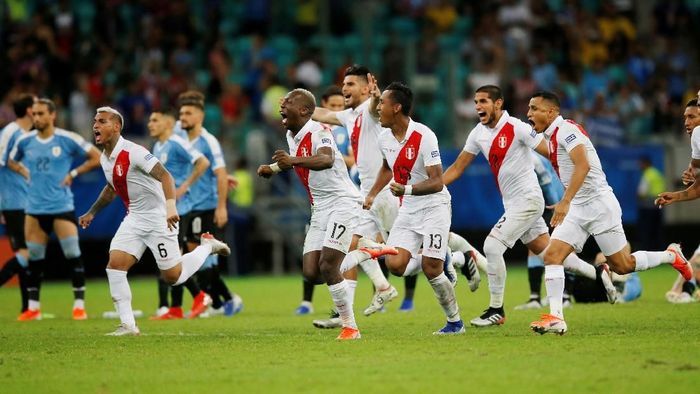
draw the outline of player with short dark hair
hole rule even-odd
[[[28,309],[17,318],[22,321],[41,319],[39,298],[42,272],[45,259],[46,249],[50,234],[54,232],[59,240],[63,253],[71,268],[71,276],[75,301],[72,314],[74,320],[84,320],[88,317],[85,308],[85,278],[74,208],[73,195],[70,186],[76,177],[91,170],[99,165],[99,151],[76,133],[55,127],[56,107],[52,100],[42,98],[35,101],[32,107],[32,116],[35,130],[18,139],[9,156],[8,166],[28,180],[27,206],[24,226],[25,238],[28,249],[28,271],[27,275]],[[70,169],[74,160],[87,157],[80,166]]]

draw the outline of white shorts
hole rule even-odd
[[[504,213],[492,229],[489,235],[500,241],[509,248],[512,248],[518,239],[524,244],[528,244],[544,233],[548,233],[548,228],[542,216],[544,209],[544,203],[543,199],[523,199],[507,206]]]
[[[388,188],[378,194],[374,201],[370,210],[363,209],[360,219],[359,224],[355,230],[355,234],[373,239],[379,234],[386,240],[387,235],[392,228],[398,214],[399,206],[399,198],[393,195]]]
[[[621,220],[622,212],[618,201],[613,193],[609,192],[593,199],[584,204],[576,205],[571,205],[568,213],[561,224],[554,229],[551,238],[560,240],[572,246],[579,254],[589,236],[593,236],[603,255],[610,256],[620,251],[627,243]]]
[[[400,211],[392,228],[386,244],[395,247],[399,247],[409,251],[413,256],[417,255],[420,248],[423,248],[422,255],[428,257],[439,259],[444,261],[446,252],[451,222],[451,207],[450,203],[445,203],[415,212],[404,212]]]
[[[181,254],[178,242],[178,234],[177,230],[169,231],[164,217],[162,226],[156,226],[145,224],[150,222],[140,222],[127,216],[120,225],[111,242],[110,251],[115,250],[125,252],[140,260],[146,248],[150,249],[160,270],[167,270],[177,265],[181,259]]]
[[[332,209],[320,210],[313,210],[308,230],[305,239],[303,249],[303,254],[314,251],[318,251],[325,247],[337,250],[347,254],[357,225],[362,208],[360,204],[354,201],[339,201],[336,207]]]

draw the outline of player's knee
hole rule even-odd
[[[32,242],[27,242],[28,252],[28,257],[30,261],[43,260],[46,254],[46,245]]]
[[[315,268],[304,267],[302,270],[303,277],[305,281],[310,282],[308,283],[320,284],[321,281],[318,269],[314,267]]]
[[[487,236],[484,245],[484,252],[489,262],[493,260],[493,256],[501,256],[506,252],[507,248],[502,242],[491,236]]]
[[[392,255],[385,255],[385,264],[390,273],[396,276],[403,276],[406,270],[407,262],[402,261],[401,255],[394,256]]]
[[[81,256],[81,252],[79,244],[78,236],[70,236],[59,241],[65,257],[67,259],[71,259],[76,258]]]
[[[319,269],[321,276],[326,283],[331,279],[335,277],[340,275],[339,268],[338,264],[327,259],[322,257],[319,263]]]
[[[174,285],[178,280],[180,276],[180,275],[173,272],[167,271],[166,272],[162,272],[162,277],[165,282],[169,285]]]

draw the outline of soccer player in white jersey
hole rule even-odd
[[[350,134],[350,144],[360,178],[360,191],[363,197],[367,195],[381,165],[381,156],[377,148],[377,139],[382,130],[377,120],[376,108],[371,105],[370,93],[376,86],[366,66],[354,65],[346,68],[342,90],[346,109],[342,111],[333,111],[325,108],[317,107],[314,112],[312,118],[326,124],[344,126]],[[363,244],[373,240],[386,240],[381,236],[390,230],[398,210],[398,200],[385,189],[377,199],[376,205],[372,210],[363,212],[352,239],[350,250],[357,249],[361,237]],[[375,260],[367,260],[359,264],[375,286],[376,291],[371,303],[364,311],[364,315],[371,315],[398,295],[397,290],[389,283]],[[350,285],[351,298],[354,298],[354,293],[357,282],[357,270],[352,270],[344,275]],[[316,322],[315,326],[321,326],[321,322]]]
[[[442,165],[436,136],[428,127],[410,118],[413,95],[411,90],[405,84],[393,82],[382,93],[378,104],[379,119],[382,126],[387,128],[379,137],[379,144],[383,159],[382,165],[365,199],[364,208],[370,210],[378,195],[389,185],[391,193],[400,198],[399,212],[386,244],[398,248],[398,255],[387,256],[386,263],[391,272],[399,276],[412,275],[423,270],[447,318],[446,326],[433,333],[439,335],[464,333],[464,326],[461,319],[453,285],[443,271],[451,220],[451,197],[442,180]],[[422,256],[417,255],[422,245]]]
[[[72,314],[74,320],[84,320],[88,318],[85,308],[85,276],[78,236],[78,230],[74,209],[74,200],[70,185],[76,177],[91,170],[99,165],[99,151],[76,133],[55,127],[56,107],[52,100],[42,98],[34,102],[32,109],[33,122],[35,130],[18,139],[9,155],[8,167],[22,175],[28,181],[27,204],[24,226],[25,238],[28,249],[28,309],[17,318],[22,321],[37,320],[41,318],[40,301],[41,275],[45,261],[47,245],[50,235],[53,231],[59,240],[64,255],[71,268],[71,279],[73,287],[74,301]],[[80,165],[71,169],[74,159],[87,159]]]
[[[173,285],[181,285],[198,270],[210,254],[230,254],[229,247],[209,234],[203,235],[200,246],[185,255],[181,255],[178,243],[177,224],[179,220],[176,205],[176,192],[174,178],[148,150],[122,137],[123,116],[112,107],[99,107],[96,112],[93,128],[96,144],[104,148],[100,160],[107,182],[98,198],[86,213],[78,219],[83,229],[88,227],[96,214],[117,196],[121,198],[127,210],[127,214],[111,242],[109,262],[106,269],[112,298],[121,323],[115,331],[106,335],[118,336],[135,335],[141,334],[135,322],[131,304],[131,292],[127,278],[127,272],[141,257],[146,248],[150,249],[166,282]]]
[[[290,152],[279,150],[273,154],[273,164],[259,166],[258,176],[269,177],[276,173],[293,168],[306,188],[313,207],[309,230],[304,241],[303,274],[308,281],[316,283],[322,280],[328,285],[335,307],[342,321],[342,330],[337,339],[348,340],[360,338],[352,307],[353,301],[341,272],[353,267],[365,260],[396,251],[389,248],[368,249],[363,247],[348,254],[353,234],[359,220],[362,198],[350,179],[343,159],[335,144],[330,130],[325,126],[310,119],[315,107],[315,99],[312,93],[303,89],[295,89],[288,93],[282,101],[280,110],[283,125],[287,128],[287,140]]]
[[[568,330],[564,319],[562,305],[562,295],[564,287],[564,271],[562,264],[564,258],[574,251],[580,252],[589,236],[593,236],[612,271],[621,274],[650,269],[662,264],[670,264],[688,280],[692,278],[692,270],[678,244],[670,244],[667,250],[662,252],[638,251],[630,254],[625,248],[627,241],[622,225],[620,204],[608,184],[596,151],[583,128],[576,123],[561,116],[558,96],[550,92],[543,91],[534,93],[529,103],[528,119],[538,134],[544,134],[550,149],[537,149],[540,154],[548,154],[565,187],[565,192],[561,201],[554,206],[551,224],[554,228],[552,238],[544,257],[545,267],[545,284],[550,304],[550,314],[545,314],[529,326],[533,331],[543,334],[549,332],[563,334]]]
[[[700,110],[697,97],[687,103],[684,112],[684,123],[685,129],[691,140],[691,159],[688,167],[683,173],[682,178],[683,184],[689,187],[686,190],[688,197],[692,196],[690,189],[695,188],[695,196],[697,196],[697,189],[699,184],[697,176],[700,172]],[[700,246],[697,247],[690,260],[691,265],[694,269],[695,281],[685,281],[681,275],[676,281],[672,289],[666,293],[667,300],[672,303],[689,303],[697,300],[691,296],[696,295],[697,282],[700,278]],[[663,193],[656,202],[661,206],[682,200],[674,198],[680,197],[681,192],[674,193]]]
[[[445,183],[449,185],[457,179],[481,151],[488,161],[502,195],[505,212],[494,226],[484,242],[484,251],[487,261],[487,269],[490,297],[490,305],[481,316],[471,320],[471,324],[477,327],[485,327],[503,324],[506,320],[503,306],[506,277],[506,268],[503,254],[519,240],[535,255],[540,257],[549,243],[548,229],[542,216],[545,207],[543,197],[530,155],[535,146],[546,150],[546,144],[541,136],[535,133],[529,125],[510,115],[503,108],[503,97],[499,87],[492,85],[485,85],[476,90],[474,98],[476,112],[479,116],[480,122],[469,134],[463,150],[455,161],[446,171],[443,178]],[[604,266],[598,269],[572,255],[567,258],[567,268],[586,277],[602,281],[612,300],[614,300],[615,289],[608,275],[601,275]]]

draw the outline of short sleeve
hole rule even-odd
[[[348,109],[341,111],[335,113],[337,119],[347,130],[351,129],[355,121],[356,115],[352,109],[348,108]]]
[[[138,168],[142,169],[146,173],[150,173],[154,166],[159,163],[158,159],[146,149],[140,146],[136,146],[136,147],[132,152],[130,156],[133,160],[134,165]]]
[[[568,153],[573,149],[579,145],[584,144],[586,137],[576,125],[569,124],[564,127],[560,128],[557,134],[557,143],[565,148]]]
[[[532,149],[534,149],[539,145],[543,138],[544,138],[542,134],[537,133],[532,127],[523,122],[516,125],[515,130],[516,137],[522,141],[525,145]]]
[[[316,137],[315,151],[319,151],[317,150],[324,147],[334,148],[333,137],[332,132],[328,130],[324,129],[317,132]]]
[[[76,155],[89,153],[93,145],[86,141],[83,137],[76,133],[72,132],[67,132],[66,134],[67,140],[70,145],[70,152]]]
[[[423,161],[425,167],[437,165],[442,165],[437,139],[434,133],[426,133],[423,137],[421,144],[421,148],[423,156]]]
[[[700,160],[700,126],[698,126],[694,128],[691,138],[692,155],[692,159]]]
[[[181,153],[186,159],[189,163],[195,163],[199,158],[204,155],[196,149],[187,141],[181,138],[173,139]]]
[[[211,135],[206,135],[206,143],[209,147],[212,156],[211,165],[211,170],[216,170],[220,168],[225,168],[225,163],[224,159],[223,152],[219,143],[216,138]]]
[[[21,138],[16,141],[9,154],[9,159],[17,162],[21,161],[24,156],[24,146],[26,139],[22,138]]]
[[[463,151],[470,153],[474,155],[478,155],[481,150],[477,142],[477,135],[478,133],[477,128],[474,128],[469,134],[466,141],[464,146]]]

